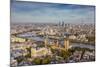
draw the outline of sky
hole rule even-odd
[[[21,2],[17,1],[13,0],[15,1],[11,1],[11,23],[30,23],[28,22],[34,23],[38,23],[36,22],[43,23],[52,23],[56,22],[63,21],[67,23],[94,23],[95,21],[95,6],[91,5],[92,6],[88,5],[82,5],[66,4],[51,3],[47,3],[33,2]]]

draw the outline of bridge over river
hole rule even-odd
[[[27,38],[28,39],[32,39],[36,41],[44,41],[45,38],[37,35],[36,33],[30,33],[26,32],[28,33],[17,34],[17,37]],[[78,42],[74,43],[71,42],[70,45],[73,47],[79,47],[84,48],[95,49],[95,45],[96,44],[92,45],[88,43],[76,43]],[[63,44],[63,38],[60,39],[61,38],[57,37],[52,36],[54,37],[50,36],[48,37],[48,41],[51,41],[55,39],[59,39],[59,40],[61,43],[62,46]]]

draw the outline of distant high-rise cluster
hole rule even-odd
[[[60,22],[59,21],[59,26],[65,27],[65,25],[64,21]]]

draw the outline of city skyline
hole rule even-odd
[[[52,3],[48,3],[32,2],[26,2],[12,1],[11,4],[11,22],[14,23],[18,23],[16,22],[21,23],[29,23],[29,22],[33,23],[37,22],[42,23],[46,23],[50,22],[51,23],[55,22],[64,21],[66,23],[78,23],[76,22],[81,23],[94,23],[95,21],[95,6],[91,5],[82,5],[62,4]]]

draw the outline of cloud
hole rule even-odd
[[[45,3],[29,2],[12,2],[11,5],[11,21],[14,22],[55,22],[62,21],[62,20],[66,22],[80,22],[82,21],[87,22],[91,23],[89,22],[94,22],[94,17],[95,13],[94,15],[95,8],[94,6],[90,6],[86,5],[87,6],[80,5],[64,4],[55,4]]]

